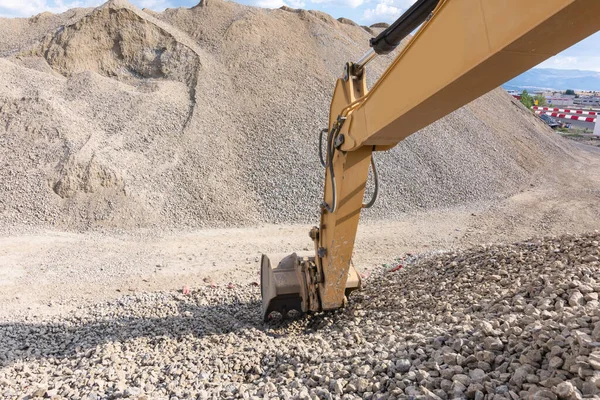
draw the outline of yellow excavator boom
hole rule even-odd
[[[371,41],[372,50],[356,63],[348,63],[344,69],[344,76],[337,81],[331,104],[323,164],[326,168],[324,198],[319,226],[312,229],[310,235],[315,245],[315,253],[303,256],[294,255],[275,261],[264,255],[261,271],[263,290],[263,310],[266,319],[273,310],[286,314],[291,308],[304,312],[336,309],[343,306],[350,291],[361,286],[360,279],[351,264],[351,260],[361,209],[372,204],[362,204],[373,152],[388,150],[410,135],[583,39],[600,30],[600,0],[418,0],[409,10],[387,29]],[[367,91],[365,65],[377,54],[385,54],[399,44],[418,24],[422,25],[371,89]],[[280,301],[287,290],[286,296],[295,301]]]

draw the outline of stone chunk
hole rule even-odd
[[[600,351],[595,351],[588,357],[588,362],[593,369],[599,372],[600,368]]]
[[[555,392],[560,399],[568,399],[573,395],[575,394],[575,389],[571,382],[563,382],[556,386]]]
[[[484,347],[486,350],[493,351],[499,351],[503,350],[504,346],[504,345],[500,339],[496,337],[486,337],[484,340]]]
[[[553,369],[557,369],[559,368],[563,365],[564,361],[561,357],[555,356],[551,358],[549,362],[549,367]]]
[[[399,359],[401,360],[397,360],[395,364],[396,368],[396,370],[402,373],[405,373],[409,371],[411,367],[411,363],[410,360],[404,359]]]
[[[480,368],[476,368],[476,369],[470,371],[469,374],[470,379],[474,382],[480,382],[486,377],[486,373],[481,369]]]
[[[574,290],[569,297],[568,304],[572,307],[582,306],[585,305],[585,300],[583,294],[578,290]]]

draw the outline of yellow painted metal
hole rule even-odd
[[[339,308],[343,304],[350,265],[368,173],[372,151],[370,147],[363,147],[355,151],[345,153],[336,151],[333,163],[337,189],[337,210],[333,213],[322,211],[319,229],[319,245],[326,249],[326,254],[320,261],[323,274],[323,283],[319,284],[319,293],[322,309],[326,310]],[[367,90],[365,73],[360,78],[338,79],[330,109],[330,129],[336,121],[337,116],[348,104],[365,95]],[[330,175],[328,169],[326,173],[324,198],[331,206],[333,199]],[[341,133],[346,135],[351,128],[350,121],[346,121],[342,128]]]
[[[341,132],[345,135],[345,141],[335,154],[334,166],[337,189],[338,209],[333,213],[322,210],[320,229],[319,246],[325,249],[325,256],[320,260],[325,281],[319,285],[319,294],[323,310],[334,309],[343,305],[345,288],[367,180],[371,151],[389,149],[408,136],[575,43],[600,30],[600,0],[441,0],[431,19],[424,24],[368,93],[366,88],[364,72],[359,79],[338,80],[330,108],[330,130],[340,114],[347,117]],[[332,193],[329,171],[326,171],[324,200],[331,205]]]
[[[406,137],[575,43],[600,30],[600,1],[596,0],[442,0],[431,19],[419,30],[371,90],[348,115],[353,121],[349,140],[342,146],[342,150],[352,150],[364,145],[394,145]]]
[[[343,304],[346,284],[364,195],[372,150],[368,147],[362,147],[355,151],[345,153],[337,152],[335,157],[334,166],[337,182],[338,209],[333,213],[322,212],[320,231],[321,244],[326,250],[325,256],[321,261],[324,280],[319,286],[319,291],[322,309],[326,310],[338,308]],[[328,182],[328,194],[332,191]]]

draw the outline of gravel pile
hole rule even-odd
[[[216,0],[190,8],[168,9],[162,13],[137,9],[124,0],[113,0],[96,9],[75,9],[60,15],[43,14],[29,19],[0,19],[0,41],[0,206],[1,224],[42,226],[60,229],[113,228],[161,228],[248,225],[259,223],[313,223],[317,220],[324,175],[316,152],[317,133],[326,124],[331,92],[345,62],[359,58],[367,48],[370,33],[345,19],[341,22],[322,12],[290,9],[269,10]],[[378,156],[382,196],[376,207],[363,213],[369,219],[394,218],[408,211],[440,208],[502,198],[518,191],[549,164],[558,165],[575,151],[503,91],[496,90],[409,138],[393,150]],[[391,56],[377,58],[368,69],[371,84],[390,62]]]
[[[366,289],[353,296],[347,309],[288,322],[274,320],[266,326],[260,323],[259,287],[202,287],[187,295],[180,293],[152,293],[132,295],[60,318],[3,321],[0,325],[0,397],[10,399],[24,395],[54,398],[122,398],[155,399],[215,398],[384,399],[417,398],[442,399],[576,399],[600,396],[600,233],[549,238],[508,245],[483,246],[460,252],[436,254],[404,260],[403,267],[379,271],[368,279]]]

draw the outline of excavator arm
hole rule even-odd
[[[291,308],[304,312],[336,309],[344,305],[349,292],[360,287],[360,279],[351,262],[361,209],[372,204],[362,204],[373,152],[388,150],[405,138],[570,46],[600,30],[600,0],[419,0],[387,29],[371,41],[372,49],[356,63],[348,63],[344,69],[344,76],[337,81],[330,108],[330,117],[323,163],[326,167],[324,198],[319,226],[312,229],[310,235],[315,245],[315,253],[275,258],[263,256],[261,279],[265,319],[274,310],[285,315]],[[418,30],[371,89],[367,91],[365,66],[376,55],[390,52],[420,24]]]

